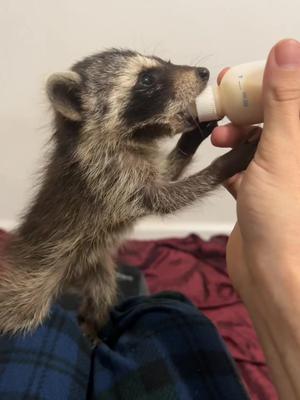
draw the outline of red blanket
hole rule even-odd
[[[175,290],[184,294],[216,325],[237,364],[243,378],[249,390],[252,400],[276,400],[277,396],[268,375],[264,357],[247,311],[233,288],[226,272],[225,251],[227,238],[223,236],[215,237],[206,243],[194,234],[182,239],[174,239],[150,241],[131,241],[120,251],[120,261],[124,264],[135,266],[143,270],[151,293],[156,293],[165,290]]]

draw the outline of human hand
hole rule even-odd
[[[249,262],[261,267],[259,271],[261,279],[286,280],[284,271],[280,269],[270,272],[269,262],[280,264],[292,261],[296,258],[300,266],[300,123],[299,119],[300,105],[300,43],[290,40],[281,42],[272,49],[267,64],[264,81],[264,127],[255,157],[249,166],[246,172],[233,178],[227,183],[227,187],[237,199],[237,207],[238,223],[231,236],[228,247],[228,263],[229,271],[238,290],[243,290],[243,282],[248,283],[251,272],[247,266]],[[235,146],[249,134],[250,128],[240,128],[229,126],[216,128],[212,135],[212,142],[218,146]],[[238,247],[241,254],[242,260],[237,260]],[[295,57],[295,67],[291,65]],[[241,261],[246,265],[241,269]],[[284,61],[287,65],[278,65]]]
[[[229,239],[227,250],[228,271],[234,285],[243,299],[252,317],[255,327],[264,349],[280,398],[285,399],[300,399],[300,387],[298,373],[300,361],[300,182],[300,44],[292,39],[279,43],[271,50],[265,72],[263,93],[264,115],[264,126],[255,156],[245,172],[227,182],[226,186],[237,200],[237,215],[238,221]],[[249,134],[249,128],[240,129],[230,126],[216,128],[212,135],[213,144],[223,147],[234,147]]]

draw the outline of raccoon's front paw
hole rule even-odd
[[[212,175],[214,175],[219,183],[221,183],[238,173],[246,169],[253,158],[256,151],[259,139],[251,141],[247,141],[240,144],[240,145],[216,159],[211,165],[212,171],[213,171]]]
[[[178,152],[182,155],[189,157],[193,156],[196,151],[201,143],[212,133],[213,129],[218,126],[216,121],[211,121],[209,122],[204,122],[200,123],[197,127],[190,131],[187,131],[182,134],[178,142],[176,147]]]

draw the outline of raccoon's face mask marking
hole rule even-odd
[[[143,68],[137,77],[135,85],[132,87],[124,113],[124,118],[127,124],[138,129],[151,125],[164,125],[170,134],[176,134],[191,127],[192,120],[191,115],[188,110],[189,106],[195,99],[195,98],[205,87],[209,77],[209,71],[203,68],[201,69],[185,66],[178,66],[162,61],[158,61],[158,65],[151,68]]]
[[[209,71],[204,68],[197,68],[186,66],[178,66],[155,57],[145,59],[153,61],[153,66],[143,65],[143,60],[141,60],[140,68],[137,72],[135,81],[130,90],[126,106],[123,111],[123,118],[134,138],[145,141],[161,137],[165,135],[173,135],[191,129],[195,127],[195,123],[189,111],[189,105],[194,101],[196,96],[205,88],[209,77]]]
[[[143,140],[151,140],[164,135],[172,135],[193,128],[194,123],[188,110],[189,106],[195,98],[205,87],[209,77],[209,71],[205,68],[199,68],[187,66],[178,66],[155,57],[146,57],[131,51],[110,50],[85,59],[74,66],[71,71],[60,74],[55,74],[48,79],[47,89],[48,95],[56,111],[64,117],[73,121],[79,121],[92,127],[104,131],[116,132],[124,138]]]

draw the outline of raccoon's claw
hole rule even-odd
[[[206,139],[218,125],[218,121],[217,120],[213,120],[213,121],[204,122],[200,122],[199,125],[200,134],[202,138],[202,140]]]
[[[216,121],[211,121],[207,122],[203,122],[196,126],[193,130],[185,132],[182,134],[178,142],[177,146],[180,152],[181,153],[189,157],[193,155],[196,151],[199,146],[212,132],[214,128],[218,126]]]
[[[80,316],[78,316],[78,321],[81,329],[85,337],[90,341],[91,345],[93,348],[99,345],[101,341],[99,335],[99,330],[97,324],[91,321],[89,321],[85,319]]]

